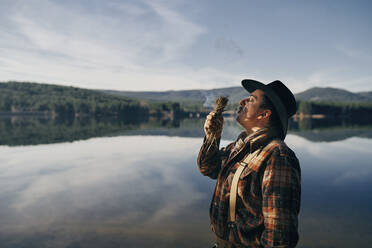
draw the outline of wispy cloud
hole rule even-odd
[[[216,39],[215,44],[215,48],[219,51],[227,53],[230,53],[238,56],[242,56],[244,55],[244,51],[235,41],[230,38],[229,38],[220,37]]]
[[[311,37],[300,38],[298,44],[292,42],[298,38],[290,29],[281,30],[280,41],[269,36],[276,27],[287,26],[295,21],[290,16],[276,20],[267,19],[271,26],[264,22],[257,23],[257,16],[264,10],[269,14],[275,10],[258,7],[256,15],[241,11],[238,6],[246,6],[245,0],[235,4],[215,4],[195,1],[169,0],[86,1],[80,0],[73,1],[39,0],[20,1],[2,0],[0,4],[0,81],[13,80],[35,81],[93,88],[106,88],[122,90],[168,90],[222,87],[238,85],[242,78],[253,78],[265,82],[280,79],[289,84],[290,88],[297,92],[313,86],[333,86],[351,89],[357,91],[370,89],[370,67],[372,60],[370,46],[360,38],[360,45],[355,45],[354,40],[344,34],[342,27],[331,34],[321,33],[315,37],[324,37],[327,42],[321,43]],[[307,27],[306,32],[311,34],[312,20],[304,18],[297,24]],[[296,11],[296,7],[290,6],[289,11]],[[316,64],[322,60],[322,65]],[[365,25],[355,20],[360,25]],[[355,33],[359,32],[357,27]]]
[[[335,46],[335,49],[342,54],[350,58],[360,60],[365,60],[372,61],[372,50],[368,51],[362,51],[364,50],[359,48],[347,46],[343,44],[339,44]]]
[[[192,139],[159,137],[141,138],[143,142],[139,142],[136,136],[128,137],[123,136],[116,138],[100,138],[66,144],[57,144],[44,146],[10,148],[4,147],[0,150],[0,155],[7,154],[0,165],[2,179],[0,183],[1,188],[0,193],[2,197],[11,197],[7,207],[0,209],[0,213],[4,216],[17,216],[8,222],[13,224],[19,220],[26,225],[33,225],[41,223],[48,224],[71,217],[75,219],[80,210],[91,211],[99,205],[98,212],[106,207],[106,215],[104,221],[111,221],[110,214],[123,225],[129,225],[134,222],[148,225],[161,223],[170,217],[178,216],[205,198],[205,191],[200,191],[195,185],[195,181],[190,180],[188,165],[194,161],[194,155],[200,142],[198,139]],[[164,164],[164,157],[176,161],[168,165]],[[142,155],[145,148],[150,151],[144,159]],[[180,160],[180,152],[185,155],[185,151],[190,151],[184,158]],[[129,143],[134,144],[123,150],[124,145]],[[165,141],[170,142],[171,146],[162,145]],[[27,168],[20,165],[29,162]],[[25,156],[17,156],[20,151]],[[168,194],[163,194],[166,187]],[[112,208],[118,209],[111,213]],[[81,219],[86,215],[82,214]]]
[[[294,93],[298,93],[313,87],[331,87],[344,89],[352,92],[371,91],[370,83],[372,82],[372,76],[366,76],[362,74],[354,77],[355,72],[349,72],[355,70],[351,67],[344,66],[344,67],[325,68],[321,70],[315,70],[311,72],[307,75],[299,76],[283,75],[281,78],[286,84]]]
[[[1,27],[1,34],[7,34],[6,42],[0,43],[0,50],[3,55],[0,60],[2,66],[1,79],[7,79],[43,81],[76,85],[92,88],[106,88],[146,90],[150,83],[159,85],[159,90],[173,88],[200,88],[201,82],[205,82],[204,87],[213,87],[220,82],[231,80],[232,75],[209,68],[203,68],[196,70],[176,63],[188,49],[205,31],[203,27],[191,22],[174,10],[157,1],[144,1],[128,3],[109,3],[100,7],[101,11],[88,11],[72,4],[67,6],[51,1],[30,1],[21,5],[10,5],[11,12],[8,16],[9,25]],[[8,30],[13,30],[13,34],[9,34]]]

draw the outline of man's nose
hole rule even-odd
[[[242,100],[241,99],[239,103],[242,107],[245,103],[245,101],[248,99],[243,99]]]

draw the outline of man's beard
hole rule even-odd
[[[239,105],[237,109],[236,110],[235,114],[236,116],[235,118],[238,123],[241,124],[240,122],[241,114],[242,111],[244,107],[240,105]]]

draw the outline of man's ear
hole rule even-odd
[[[259,115],[258,119],[267,119],[271,116],[272,112],[271,110],[267,109],[263,110],[263,112]]]

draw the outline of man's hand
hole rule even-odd
[[[223,127],[223,117],[222,115],[218,115],[213,111],[209,113],[209,114],[206,118],[206,120],[204,126],[204,131],[206,135],[206,138],[209,139],[213,137],[216,139],[218,139],[221,135]]]

